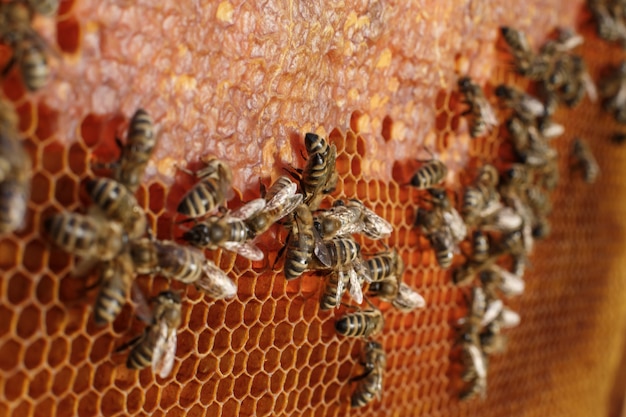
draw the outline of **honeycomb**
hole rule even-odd
[[[2,82],[2,91],[20,113],[20,129],[34,169],[26,228],[0,240],[0,416],[232,416],[236,415],[343,416],[560,416],[621,415],[626,390],[624,249],[626,225],[624,210],[626,151],[608,140],[617,128],[609,115],[587,99],[575,110],[559,109],[555,119],[568,130],[553,143],[560,153],[561,182],[553,195],[552,236],[536,244],[524,295],[507,303],[522,315],[521,325],[509,331],[508,350],[490,361],[487,399],[460,403],[455,382],[460,370],[455,323],[466,312],[463,289],[453,286],[449,273],[438,268],[427,240],[411,227],[418,194],[405,185],[424,144],[433,148],[450,167],[449,186],[454,189],[480,163],[511,161],[510,146],[495,132],[486,138],[470,140],[455,90],[456,74],[468,74],[486,86],[487,95],[502,81],[524,87],[528,84],[513,73],[496,28],[507,24],[525,31],[536,46],[557,26],[575,26],[587,39],[581,50],[594,78],[620,59],[617,48],[599,40],[582,2],[540,1],[395,2],[356,0],[332,3],[276,1],[247,2],[64,0],[56,19],[38,18],[33,23],[61,57],[51,59],[52,82],[38,94],[27,94],[15,69]],[[385,328],[379,339],[388,355],[382,398],[362,409],[350,410],[351,378],[360,372],[361,342],[336,335],[333,322],[342,311],[320,312],[318,304],[322,281],[310,274],[287,284],[274,263],[281,233],[268,233],[259,244],[268,253],[264,261],[254,263],[222,251],[208,254],[238,282],[238,297],[228,301],[212,301],[187,287],[175,364],[172,375],[162,380],[149,371],[129,371],[117,347],[143,330],[128,304],[111,327],[96,327],[90,314],[95,292],[85,290],[92,281],[71,277],[74,257],[50,246],[41,236],[42,218],[55,211],[82,211],[88,202],[83,187],[84,179],[96,175],[93,162],[112,161],[117,155],[114,138],[123,132],[129,116],[141,105],[155,118],[160,140],[138,197],[160,239],[181,234],[174,208],[193,180],[175,169],[177,165],[194,168],[201,156],[211,153],[235,166],[236,203],[258,196],[259,179],[276,178],[287,165],[301,166],[302,134],[308,130],[327,135],[337,147],[340,182],[334,197],[359,198],[397,228],[387,243],[398,249],[407,267],[404,280],[425,296],[427,308],[404,315],[384,304]],[[579,175],[570,175],[567,156],[573,135],[588,138],[603,172],[594,186],[585,185]],[[150,295],[168,287],[163,279],[142,277],[137,282]],[[363,251],[374,253],[382,248],[366,240]],[[3,48],[0,58],[5,63],[11,54]]]

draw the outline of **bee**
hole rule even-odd
[[[530,207],[535,213],[544,215],[549,214],[552,210],[552,205],[548,194],[539,187],[534,185],[527,188],[525,193],[526,199]]]
[[[330,193],[334,191],[338,179],[338,175],[336,169],[336,159],[337,153],[335,144],[329,144],[325,139],[314,133],[305,133],[305,146],[308,156],[304,169],[286,170],[292,175],[300,180],[301,189],[304,195],[304,202],[313,210],[318,207],[322,196]]]
[[[120,140],[116,139],[117,144],[121,151],[120,159],[112,165],[113,171],[113,178],[124,185],[133,193],[137,190],[141,182],[146,167],[156,145],[157,138],[154,129],[152,119],[144,109],[138,109],[131,118],[127,134],[126,143],[122,144]]]
[[[533,182],[532,171],[524,164],[514,163],[504,172],[503,177],[508,186],[512,187],[515,189],[524,190]]]
[[[430,200],[435,212],[439,212],[443,219],[443,226],[448,229],[455,244],[456,244],[463,240],[467,235],[467,227],[464,221],[456,209],[452,205],[445,190],[443,189],[431,188],[427,190],[433,199]]]
[[[482,136],[491,131],[494,127],[498,125],[498,120],[491,105],[485,96],[483,91],[479,85],[475,83],[468,77],[463,77],[458,80],[458,84],[460,91],[465,95],[465,103],[469,104],[469,109],[462,115],[472,115],[470,130],[471,137],[477,137]]]
[[[152,321],[146,328],[143,334],[129,343],[132,348],[127,360],[127,368],[132,369],[142,369],[150,365],[153,371],[163,378],[167,377],[173,368],[175,357],[177,341],[177,330],[181,323],[181,299],[179,294],[169,291],[163,291],[153,300],[154,304]]]
[[[502,207],[491,215],[484,218],[481,224],[481,228],[486,231],[495,231],[499,232],[510,233],[521,229],[524,223],[522,216],[517,211],[510,207]]]
[[[286,248],[286,253],[284,269],[285,276],[287,280],[294,279],[302,275],[308,268],[314,252],[322,264],[327,265],[331,264],[330,256],[326,247],[314,227],[313,222],[313,217],[309,208],[306,204],[300,204],[294,211],[294,225],[291,230]]]
[[[131,242],[130,252],[132,256],[137,274],[160,274],[167,278],[176,280],[186,284],[193,284],[214,299],[228,299],[236,296],[237,288],[233,281],[217,266],[211,261],[205,258],[204,253],[199,249],[187,246],[183,246],[173,241],[163,241],[147,238],[142,238]]]
[[[87,216],[76,213],[64,212],[54,214],[44,220],[44,227],[52,242],[66,251],[82,257],[104,261],[112,260],[127,248],[128,238],[121,224],[92,216]]]
[[[28,184],[17,181],[11,179],[0,182],[0,234],[8,233],[23,227],[25,214],[27,210],[27,204],[29,196],[29,188]]]
[[[96,299],[94,310],[94,317],[96,324],[101,325],[108,323],[113,322],[119,314],[127,299],[127,295],[135,275],[132,260],[129,253],[125,252],[108,261],[102,262],[99,269],[99,283],[100,289]]]
[[[380,282],[392,277],[396,277],[397,280],[400,280],[404,271],[404,262],[396,250],[381,253],[366,260],[366,265],[370,272],[371,280],[372,283]]]
[[[373,309],[362,310],[352,313],[346,314],[335,323],[335,328],[338,333],[348,337],[360,337],[367,338],[378,334],[384,328],[384,321],[382,313],[378,309],[372,308]]]
[[[60,0],[28,0],[27,3],[35,12],[40,14],[44,16],[50,17],[56,15],[58,11],[60,3]]]
[[[393,229],[390,223],[385,220],[368,208],[362,202],[353,199],[345,203],[340,200],[336,201],[332,209],[318,214],[315,223],[319,232],[323,239],[332,239],[333,237],[350,235],[356,233],[362,233],[371,239],[375,240],[387,237],[390,235]]]
[[[590,9],[596,20],[598,35],[602,38],[609,41],[615,41],[620,43],[622,47],[626,46],[626,27],[622,19],[612,16],[607,6],[606,2],[596,1],[589,1],[588,4]]]
[[[0,39],[11,47],[14,53],[3,71],[4,76],[17,63],[25,85],[29,91],[36,91],[45,85],[49,76],[49,70],[44,50],[53,51],[38,34],[31,28],[32,12],[26,5],[18,2],[0,4]]]
[[[438,231],[430,235],[430,242],[435,252],[435,256],[437,261],[439,265],[442,269],[447,269],[451,266],[454,254],[454,249],[455,245],[450,234],[442,231]]]
[[[486,262],[489,258],[490,254],[490,247],[488,235],[481,230],[475,230],[472,236],[472,245],[473,249],[471,257],[471,261],[475,263],[482,263]]]
[[[617,121],[621,123],[626,123],[626,61],[622,61],[619,66],[614,72],[603,79],[600,85],[600,95],[604,98],[603,105],[604,109],[613,113]]]
[[[537,239],[541,239],[545,238],[550,235],[551,231],[551,224],[549,220],[544,216],[537,216],[532,226],[532,236]]]
[[[320,310],[327,310],[339,307],[342,298],[349,284],[349,278],[348,274],[339,273],[339,271],[331,271],[327,276],[322,295],[320,299]]]
[[[463,344],[462,355],[465,370],[463,374],[463,380],[468,383],[467,387],[460,395],[460,400],[467,400],[479,394],[483,399],[486,395],[487,381],[487,361],[480,347],[480,340],[473,342],[467,342]]]
[[[249,241],[250,237],[248,227],[245,221],[246,220],[266,207],[266,201],[261,198],[249,202],[237,210],[226,214],[220,217],[216,216],[212,216],[197,224],[183,234],[183,239],[195,246],[212,250],[220,248],[235,252],[242,256],[254,261],[261,261],[264,257],[264,253],[255,245]]]
[[[549,68],[549,62],[546,58],[545,54],[535,54],[531,47],[525,34],[518,30],[506,26],[500,28],[501,33],[505,41],[510,48],[515,61],[515,66],[518,73],[531,79],[536,80],[541,80],[545,75]]]
[[[265,197],[266,204],[264,208],[256,212],[244,220],[248,230],[248,234],[249,238],[253,238],[267,231],[275,222],[292,213],[300,204],[303,200],[302,194],[297,194],[297,185],[286,177],[281,177],[282,179],[271,187],[269,191],[270,198]]]
[[[448,171],[446,166],[444,163],[432,156],[431,160],[422,160],[425,164],[420,167],[411,178],[410,183],[413,186],[419,189],[428,189],[444,181]]]
[[[598,164],[589,147],[588,143],[582,139],[577,138],[573,140],[572,152],[572,156],[576,162],[574,166],[575,168],[582,169],[585,182],[590,183],[594,183],[600,172]]]
[[[464,325],[464,334],[473,334],[480,330],[484,317],[487,306],[487,298],[484,290],[480,287],[474,286],[471,290],[471,299],[469,302],[468,316],[464,319],[459,320],[459,324]]]
[[[352,379],[352,381],[358,381],[356,388],[351,398],[351,407],[355,408],[364,406],[370,402],[376,397],[380,398],[383,382],[383,375],[386,365],[386,356],[381,344],[374,341],[368,341],[365,345],[364,351],[365,355],[365,360],[363,363],[365,369],[363,374]]]
[[[187,192],[179,204],[177,211],[182,214],[192,218],[202,217],[211,212],[219,206],[222,206],[231,193],[232,172],[229,166],[221,160],[210,157],[205,159],[206,167],[196,172],[195,176],[201,179],[198,183]]]
[[[86,182],[86,189],[91,198],[99,209],[110,219],[121,223],[129,238],[133,239],[141,237],[145,232],[147,228],[147,218],[145,212],[139,205],[133,193],[126,187],[122,184],[112,179],[102,177],[95,179],[91,179]]]
[[[537,119],[546,115],[546,110],[542,102],[530,95],[522,92],[515,88],[504,84],[501,84],[496,88],[495,93],[498,98],[500,98],[507,107],[512,108],[516,116],[525,123],[529,123],[533,122]]]

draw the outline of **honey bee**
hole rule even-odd
[[[53,243],[68,252],[82,257],[104,261],[112,260],[127,248],[128,238],[121,224],[92,216],[87,216],[76,213],[64,212],[54,214],[44,220],[44,228]]]
[[[486,231],[494,231],[508,233],[515,231],[520,230],[524,224],[524,220],[517,211],[510,207],[502,207],[489,216],[484,218],[481,224],[481,228]]]
[[[505,171],[503,177],[507,184],[507,185],[512,187],[516,189],[521,189],[525,190],[532,182],[532,172],[527,165],[523,164],[515,163],[510,166],[508,170]]]
[[[357,200],[350,200],[346,203],[338,199],[330,210],[319,213],[315,219],[315,223],[323,239],[331,239],[337,236],[345,236],[357,233],[362,233],[371,239],[375,240],[387,237],[390,235],[393,229],[390,223],[385,220],[368,208],[361,202]]]
[[[490,254],[490,246],[489,239],[487,234],[480,230],[475,230],[472,236],[472,247],[473,249],[471,257],[471,261],[475,263],[482,263],[486,262],[489,258]]]
[[[169,291],[164,291],[159,294],[154,301],[154,305],[152,321],[146,328],[144,333],[129,343],[132,348],[127,360],[127,368],[132,369],[142,369],[150,365],[153,371],[163,378],[169,375],[173,367],[175,358],[177,339],[177,330],[181,323],[181,299],[179,294]]]
[[[463,219],[458,212],[452,205],[445,190],[444,189],[430,188],[428,191],[432,198],[430,203],[433,205],[434,211],[439,212],[442,217],[444,228],[448,229],[454,243],[457,244],[467,236],[467,227]]]
[[[0,234],[8,233],[23,227],[25,214],[27,210],[27,204],[29,196],[29,187],[27,183],[20,182],[13,180],[6,180],[0,183]]]
[[[132,256],[136,272],[140,274],[160,274],[167,278],[194,285],[214,299],[229,299],[236,295],[237,287],[229,277],[216,265],[211,261],[205,258],[204,253],[199,249],[187,246],[183,246],[173,241],[164,241],[148,238],[142,238],[131,242],[130,252]]]
[[[120,140],[116,138],[116,141],[121,150],[121,154],[119,159],[116,163],[112,164],[113,172],[113,178],[124,185],[133,193],[137,190],[140,184],[145,170],[156,144],[157,137],[154,131],[153,122],[151,118],[146,111],[142,109],[138,109],[131,118],[127,134],[126,143],[122,144]]]
[[[363,374],[352,379],[352,381],[358,381],[356,388],[351,398],[351,407],[355,408],[364,406],[370,402],[376,397],[380,398],[383,386],[383,375],[386,365],[386,356],[381,344],[374,341],[368,341],[365,345],[364,351],[365,355],[365,360],[363,363],[365,369]]]
[[[612,112],[616,120],[621,123],[626,123],[626,62],[623,61],[613,73],[603,79],[600,85],[600,95],[604,98],[603,105],[606,110]]]
[[[304,169],[297,169],[294,171],[289,171],[294,177],[299,178],[302,191],[304,195],[304,202],[313,210],[318,208],[322,195],[331,193],[335,189],[338,178],[338,175],[335,168],[337,152],[334,144],[329,144],[325,139],[314,133],[305,133],[305,146],[308,157]]]
[[[60,3],[60,0],[28,0],[27,3],[35,12],[40,14],[44,16],[50,17],[56,15],[58,11]]]
[[[439,266],[443,269],[447,269],[451,266],[454,255],[454,251],[455,245],[451,235],[448,232],[438,231],[430,235],[429,239],[432,247],[435,252],[435,256]]]
[[[226,214],[220,217],[216,216],[212,216],[199,223],[195,224],[192,228],[183,234],[183,239],[195,246],[212,250],[220,248],[235,252],[242,256],[254,261],[259,261],[264,258],[264,254],[254,243],[250,242],[249,230],[245,220],[264,209],[266,205],[266,201],[261,198],[249,202],[237,210]]]
[[[29,91],[36,91],[45,85],[50,75],[44,50],[53,51],[37,33],[31,28],[32,12],[26,5],[18,2],[0,4],[0,39],[11,47],[14,52],[12,57],[2,72],[4,76],[17,62],[25,85]]]
[[[249,217],[245,218],[244,221],[248,229],[248,234],[251,239],[267,231],[274,223],[293,212],[300,204],[303,200],[302,194],[297,194],[297,185],[286,177],[281,177],[282,179],[271,187],[269,191],[270,198],[265,197],[266,204],[264,208],[256,212]]]
[[[200,178],[200,182],[190,189],[185,195],[178,206],[177,211],[182,214],[192,218],[202,217],[210,213],[219,206],[222,206],[231,193],[232,172],[229,166],[224,162],[218,159],[211,157],[205,158],[206,167],[196,172],[195,176]]]
[[[380,282],[394,276],[397,280],[401,280],[402,275],[404,271],[404,262],[396,250],[380,253],[366,260],[367,269],[369,269],[372,283]]]
[[[323,293],[320,302],[320,309],[325,310],[339,307],[343,295],[348,288],[352,298],[359,304],[363,302],[362,286],[366,276],[357,273],[353,267],[347,267],[343,267],[337,270],[331,270],[327,277]]]
[[[536,54],[532,49],[525,34],[518,30],[505,26],[500,29],[502,35],[507,44],[510,48],[513,56],[516,69],[519,74],[534,80],[542,80],[549,68],[549,62],[546,58],[545,54]]]
[[[525,123],[532,123],[537,119],[546,115],[546,110],[542,102],[530,95],[522,92],[515,88],[504,84],[501,84],[496,88],[495,93],[498,98],[500,98],[507,107],[512,108],[516,116]]]
[[[371,308],[373,309],[362,310],[352,313],[348,313],[341,317],[335,324],[335,328],[338,333],[348,337],[360,337],[367,338],[373,336],[382,331],[384,324],[384,319],[382,314],[379,309]]]
[[[94,307],[94,317],[96,324],[101,325],[108,323],[113,322],[119,314],[127,300],[127,295],[135,275],[132,259],[128,253],[124,252],[118,256],[108,261],[102,262],[100,265],[99,283],[100,289]]]
[[[313,217],[309,208],[306,204],[300,204],[294,211],[294,219],[295,227],[292,227],[287,246],[284,268],[284,273],[287,280],[291,280],[298,277],[307,270],[316,244],[314,233],[313,221]]]
[[[605,1],[588,1],[589,8],[594,16],[597,24],[597,31],[599,36],[605,40],[619,42],[623,47],[626,46],[626,27],[622,19],[617,17],[612,16]]]
[[[431,160],[422,160],[425,164],[420,167],[411,178],[410,183],[413,186],[419,189],[427,189],[439,184],[439,183],[443,182],[447,174],[447,168],[444,163],[432,156]]]
[[[464,381],[468,383],[467,387],[460,395],[460,400],[467,400],[479,394],[481,398],[485,398],[487,385],[487,361],[480,347],[480,340],[470,342],[463,343],[462,357],[465,370],[462,377]]]
[[[576,162],[573,168],[582,169],[585,182],[592,183],[596,180],[600,172],[598,164],[587,142],[579,138],[573,140],[572,152],[572,156]]]
[[[91,198],[99,209],[110,219],[121,223],[129,238],[133,239],[141,237],[145,232],[147,228],[147,220],[145,212],[139,205],[133,193],[126,187],[122,184],[112,179],[102,177],[95,179],[91,179],[86,182],[86,189]]]
[[[470,128],[470,133],[473,138],[482,136],[491,131],[494,127],[498,125],[498,120],[491,105],[485,96],[480,86],[472,81],[469,77],[463,77],[458,80],[458,84],[460,91],[465,95],[465,103],[469,104],[469,109],[462,115],[471,115],[472,117]]]

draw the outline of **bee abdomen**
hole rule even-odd
[[[31,91],[36,91],[43,87],[47,82],[49,74],[49,69],[47,65],[45,55],[34,45],[30,45],[24,49],[20,62],[20,68],[26,87]]]
[[[295,279],[304,273],[308,268],[309,262],[311,258],[311,253],[306,249],[295,248],[289,247],[287,251],[284,269],[285,276],[287,280]]]
[[[117,287],[111,283],[102,287],[95,302],[94,313],[95,322],[100,325],[113,322],[121,310],[126,301],[126,292],[121,287]]]
[[[440,160],[434,160],[419,168],[412,178],[410,184],[419,189],[426,189],[438,184],[443,181],[447,173],[447,168]]]
[[[341,334],[348,337],[360,337],[367,338],[382,330],[383,317],[379,310],[373,310],[371,311],[364,311],[348,314],[338,320],[335,325],[336,331]]]
[[[177,209],[178,212],[190,217],[199,217],[211,211],[225,200],[223,194],[217,185],[214,178],[208,178],[195,185],[184,197]]]
[[[127,367],[130,369],[142,369],[150,365],[151,365],[154,350],[152,345],[143,341],[146,340],[142,337],[138,343],[134,346],[129,355],[127,361]]]
[[[364,406],[370,402],[379,394],[378,390],[381,385],[382,375],[379,371],[375,371],[366,376],[357,386],[357,387],[351,398],[351,407],[355,408]]]
[[[142,109],[138,109],[133,116],[130,123],[128,133],[127,141],[137,147],[141,147],[141,153],[148,157],[155,144],[154,139],[153,121],[146,111]]]
[[[371,275],[372,282],[378,282],[383,280],[391,275],[393,266],[392,265],[392,261],[389,256],[386,256],[376,256],[367,260],[366,263]]]

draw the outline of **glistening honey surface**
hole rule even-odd
[[[561,183],[553,195],[552,236],[537,244],[526,277],[526,293],[506,303],[522,315],[521,326],[509,331],[508,350],[490,361],[486,401],[457,402],[459,365],[455,321],[466,312],[463,294],[437,266],[427,240],[411,227],[419,194],[405,186],[425,143],[454,169],[447,186],[457,188],[469,169],[485,162],[507,163],[512,153],[496,131],[486,139],[470,140],[455,89],[456,73],[469,73],[490,91],[500,82],[527,84],[512,74],[498,34],[498,25],[511,25],[528,32],[536,47],[556,25],[576,26],[587,39],[581,50],[595,79],[607,64],[616,62],[624,52],[597,39],[580,2],[351,2],[314,6],[315,2],[265,2],[135,1],[92,1],[63,1],[59,17],[34,22],[63,58],[52,60],[53,80],[37,95],[26,94],[15,70],[3,82],[4,93],[17,107],[25,145],[34,162],[33,188],[26,229],[0,240],[0,416],[216,416],[250,415],[331,416],[597,416],[616,415],[626,388],[619,376],[626,325],[623,249],[626,150],[608,142],[617,126],[588,98],[575,110],[559,110],[555,118],[568,129],[554,144],[560,153]],[[337,166],[341,179],[335,197],[357,197],[396,226],[388,245],[397,248],[407,265],[405,280],[426,298],[427,308],[405,315],[382,303],[386,324],[380,340],[388,356],[382,399],[363,409],[349,410],[350,378],[360,373],[361,342],[348,340],[335,334],[334,321],[342,312],[319,312],[318,303],[322,281],[312,274],[287,284],[274,260],[280,246],[274,229],[258,243],[267,251],[267,260],[254,264],[228,253],[209,253],[238,282],[238,296],[228,302],[207,300],[191,288],[186,290],[176,361],[171,377],[161,380],[147,370],[136,372],[125,369],[125,356],[114,349],[143,330],[128,304],[112,326],[97,328],[90,317],[95,292],[85,292],[86,280],[71,277],[73,257],[49,246],[41,235],[41,219],[51,212],[83,210],[88,201],[81,183],[94,174],[91,162],[115,159],[114,136],[123,135],[128,117],[141,105],[154,117],[161,139],[138,196],[160,238],[174,238],[182,233],[173,210],[193,179],[175,169],[175,164],[194,168],[205,153],[223,158],[235,168],[236,203],[258,196],[258,178],[278,177],[284,165],[301,166],[302,134],[310,129],[329,136],[339,151]],[[573,135],[588,138],[603,170],[597,183],[589,187],[569,171],[567,157]],[[150,296],[167,287],[165,280],[141,277],[139,285]],[[373,253],[383,248],[363,239],[364,252]]]

